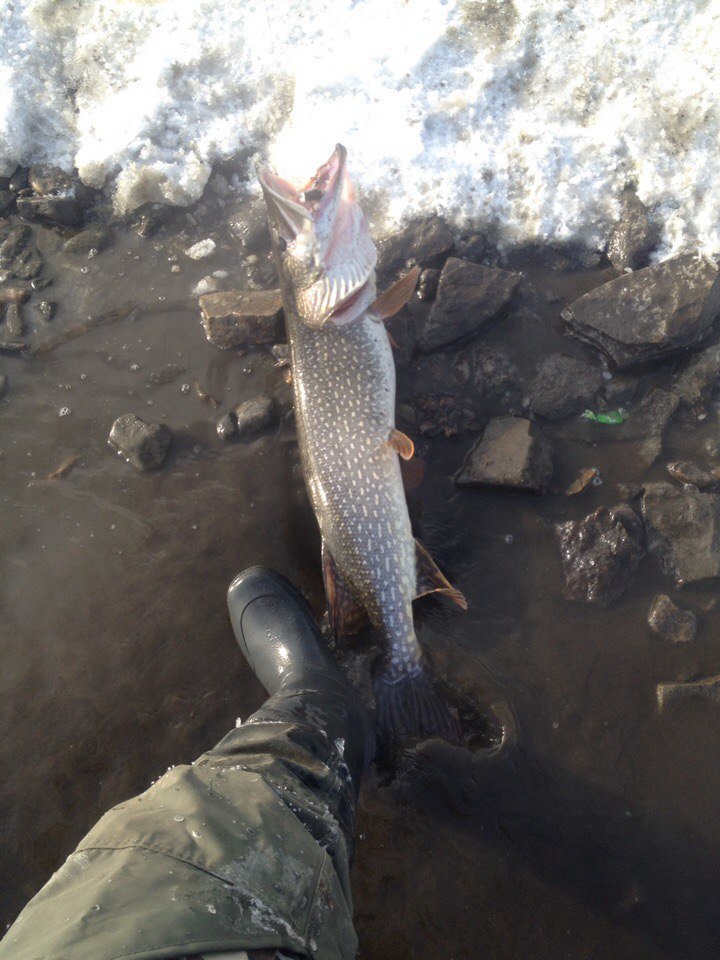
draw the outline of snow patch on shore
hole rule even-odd
[[[42,161],[77,167],[87,184],[110,186],[119,213],[153,200],[187,205],[201,194],[215,161],[237,154],[268,156],[279,172],[305,180],[339,140],[349,148],[351,171],[361,191],[373,197],[377,232],[386,232],[408,216],[438,211],[459,222],[470,221],[507,243],[579,241],[599,249],[606,242],[624,185],[634,184],[663,231],[663,256],[686,249],[720,254],[720,106],[720,7],[695,0],[605,0],[581,5],[569,0],[319,0],[310,6],[290,0],[72,0],[0,0],[0,171]]]

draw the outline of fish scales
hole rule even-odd
[[[417,671],[421,652],[415,635],[411,605],[416,591],[416,556],[397,454],[387,442],[394,423],[395,371],[391,347],[384,327],[366,316],[351,325],[313,330],[291,315],[286,319],[292,354],[294,393],[300,450],[306,482],[325,545],[357,599],[364,605],[374,626],[387,638],[390,651],[390,671],[397,678]]]

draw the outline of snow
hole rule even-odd
[[[408,216],[436,211],[494,233],[502,243],[576,240],[597,248],[605,245],[624,185],[633,183],[663,231],[662,257],[685,249],[720,254],[720,154],[717,150],[720,116],[716,92],[720,87],[720,4],[683,0],[599,0],[591,4],[553,0],[318,0],[313,4],[276,0],[0,0],[0,174],[20,163],[53,162],[67,169],[76,165],[84,182],[96,186],[107,184],[120,214],[151,200],[187,204],[200,197],[215,161],[242,153],[247,158],[268,156],[278,171],[304,181],[339,141],[348,146],[352,173],[371,211],[376,235],[388,231]],[[230,189],[245,188],[231,177]]]

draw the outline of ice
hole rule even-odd
[[[348,146],[352,173],[371,212],[376,237],[410,216],[438,211],[460,223],[470,220],[505,243],[574,240],[598,249],[605,245],[623,186],[633,183],[663,232],[662,256],[693,248],[711,255],[720,253],[719,133],[720,7],[695,0],[600,0],[592,5],[563,0],[320,0],[309,7],[294,0],[183,0],[78,0],[70,5],[47,0],[0,0],[0,173],[43,160],[78,169],[85,183],[108,187],[121,214],[151,200],[185,205],[200,197],[215,161],[242,154],[246,161],[268,156],[278,170],[303,180],[328,156],[336,140]],[[241,178],[253,168],[243,161],[234,176],[213,180],[218,195],[256,185]]]

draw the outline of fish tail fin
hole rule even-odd
[[[393,680],[388,674],[380,674],[374,682],[379,737],[382,745],[388,747],[406,740],[418,740],[438,737],[453,742],[460,738],[460,725],[457,712],[438,688],[430,672],[421,667],[417,673]]]

